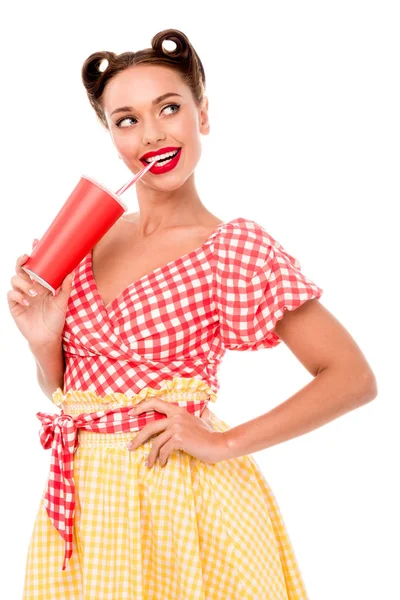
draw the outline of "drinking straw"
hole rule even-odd
[[[155,156],[155,158],[149,159],[152,161],[148,164],[135,175],[132,180],[129,181],[116,192],[114,193],[118,196],[125,192],[125,191],[140,179],[153,165],[158,160]]]

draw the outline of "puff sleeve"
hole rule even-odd
[[[226,349],[241,351],[275,347],[282,341],[273,330],[277,321],[283,317],[285,310],[294,310],[308,300],[321,297],[323,290],[301,272],[301,266],[298,260],[289,254],[262,226],[251,220],[239,218],[221,230],[214,243],[213,270],[213,296],[219,323],[219,335]]]

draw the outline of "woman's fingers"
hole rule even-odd
[[[35,297],[37,294],[33,287],[32,282],[28,276],[28,281],[18,275],[14,275],[11,279],[11,285],[13,289],[18,292],[21,292],[31,297]]]
[[[7,294],[7,299],[9,307],[12,308],[15,304],[19,304],[25,308],[30,305],[29,301],[22,293],[17,291],[13,289],[14,290],[10,290]]]
[[[23,256],[19,256],[16,262],[16,271],[18,275],[30,281],[31,280],[29,275],[21,268],[24,263],[26,262],[30,255],[26,254],[21,255]],[[39,241],[39,239],[35,238],[32,243],[32,250],[34,250]]]
[[[22,269],[22,265],[26,262],[29,257],[26,253],[17,259],[15,267],[16,272],[19,277],[24,280],[30,282],[31,280],[30,276]]]
[[[160,465],[167,460],[168,449],[171,444],[166,448],[165,445],[171,440],[172,432],[169,430],[165,430],[162,434],[158,435],[152,444],[151,449],[146,461],[146,466],[152,467],[158,458]],[[160,453],[162,449],[163,454]]]

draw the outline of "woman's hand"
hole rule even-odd
[[[64,328],[67,306],[72,284],[73,274],[69,274],[64,280],[56,296],[36,281],[32,281],[29,275],[21,267],[27,260],[29,256],[25,254],[17,259],[15,269],[16,273],[11,279],[12,290],[7,293],[7,299],[10,312],[19,330],[32,347],[44,344],[52,344],[60,339]],[[35,295],[29,294],[32,289]]]
[[[224,432],[213,431],[203,419],[189,413],[186,408],[156,398],[143,401],[127,413],[137,415],[153,409],[158,412],[166,414],[167,418],[152,421],[145,426],[127,446],[128,450],[133,450],[143,443],[152,436],[158,434],[153,443],[147,461],[147,466],[151,468],[159,455],[160,466],[164,466],[173,451],[179,449],[204,462],[212,464],[224,459],[227,450]]]

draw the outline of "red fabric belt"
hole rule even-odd
[[[90,413],[82,413],[74,417],[67,414],[51,414],[40,412],[36,414],[42,424],[39,433],[41,445],[46,449],[51,448],[51,458],[50,471],[44,498],[44,505],[51,521],[65,542],[65,550],[62,571],[66,568],[67,560],[72,556],[73,542],[73,527],[75,504],[75,486],[73,476],[73,467],[74,453],[78,447],[78,429],[100,433],[121,433],[141,430],[149,421],[167,418],[165,414],[152,410],[137,416],[126,414],[134,405],[109,410]],[[184,406],[190,413],[200,417],[209,399],[201,401],[181,401],[173,403],[180,406]]]

